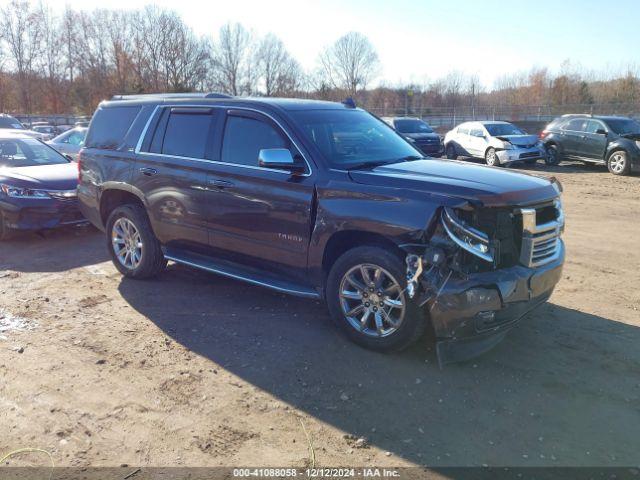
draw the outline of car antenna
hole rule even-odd
[[[356,104],[353,98],[352,97],[348,97],[340,103],[342,103],[344,105],[348,108],[356,108]]]

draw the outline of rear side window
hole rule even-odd
[[[164,154],[185,157],[204,159],[207,145],[212,118],[211,109],[195,109],[182,108],[180,109],[172,109],[168,119],[161,151]]]
[[[581,132],[585,130],[587,122],[583,119],[572,119],[562,127],[563,130],[567,130],[572,131]]]
[[[459,134],[463,134],[468,135],[469,133],[469,128],[467,127],[459,127],[457,131]]]
[[[87,135],[86,144],[87,148],[94,148],[114,150],[118,148],[124,141],[125,137],[141,108],[140,106],[126,106],[122,107],[111,107],[101,108],[97,110],[91,123],[91,127]]]
[[[285,140],[278,130],[270,124],[256,119],[237,116],[230,116],[227,118],[223,140],[221,161],[229,163],[252,166],[258,166],[258,157],[260,149],[285,148],[289,148],[289,142]]]

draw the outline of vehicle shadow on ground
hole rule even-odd
[[[127,302],[177,342],[290,405],[357,437],[365,436],[369,443],[417,464],[444,465],[584,465],[637,464],[638,403],[640,363],[640,329],[615,321],[548,303],[527,317],[497,348],[474,361],[438,368],[431,339],[426,338],[404,353],[387,355],[366,351],[346,341],[331,324],[323,303],[290,297],[264,289],[172,265],[157,281],[141,282],[123,279],[118,289]]]
[[[507,167],[494,167],[497,168],[504,168],[515,171],[521,171],[527,173],[573,173],[596,174],[609,174],[606,166],[602,165],[591,164],[575,161],[564,161],[559,165],[552,166],[546,165],[543,161],[539,161],[534,165],[528,165],[522,162],[512,164]],[[485,165],[484,160],[475,158],[465,157],[458,157],[458,160],[465,161],[481,165]]]
[[[107,249],[104,245],[104,234],[90,226],[64,228],[38,233],[15,233],[9,240],[0,242],[0,270],[10,270],[22,272],[59,272],[103,262],[109,259]]]

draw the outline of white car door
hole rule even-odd
[[[485,151],[488,144],[486,135],[483,129],[479,126],[474,126],[470,129],[469,142],[469,153],[475,156],[480,157],[484,157]]]

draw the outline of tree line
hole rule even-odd
[[[56,13],[44,3],[21,0],[12,0],[0,12],[0,111],[44,114],[59,113],[90,114],[101,100],[120,93],[215,91],[237,95],[300,97],[339,100],[351,95],[365,107],[390,114],[466,106],[509,105],[639,104],[640,100],[640,82],[637,67],[631,66],[618,75],[587,72],[567,60],[555,74],[546,68],[533,68],[529,71],[507,74],[497,79],[490,90],[477,77],[455,70],[436,80],[400,85],[389,85],[380,79],[381,65],[375,48],[366,36],[356,32],[348,32],[319,53],[316,68],[306,72],[274,33],[259,37],[239,23],[225,24],[215,35],[198,36],[175,11],[152,6],[137,10],[98,9],[93,11],[67,9]]]

